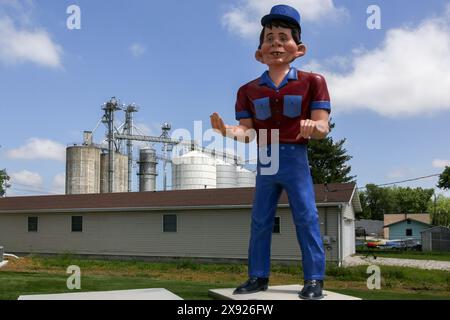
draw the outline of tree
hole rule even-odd
[[[439,181],[437,187],[441,189],[447,190],[450,189],[450,167],[446,165],[445,169],[441,175],[440,174]]]
[[[360,192],[360,199],[362,206],[363,212],[359,214],[361,218],[371,219],[376,220],[384,220],[384,214],[391,213],[393,212],[395,205],[395,201],[392,192],[390,188],[385,188],[379,187],[373,184],[366,184],[366,191]]]
[[[428,207],[431,201],[431,197],[432,197],[434,193],[434,189],[410,188],[394,187],[392,190],[395,201],[394,213],[424,213],[428,212]]]
[[[431,214],[432,219],[431,220],[433,225],[440,226],[450,227],[450,198],[446,197],[443,195],[439,195],[433,199],[435,200],[428,205],[428,210]]]
[[[350,176],[351,166],[346,163],[353,157],[346,154],[347,150],[343,146],[347,139],[344,139],[334,142],[332,137],[330,136],[322,140],[311,140],[308,146],[309,150],[308,154],[312,177],[315,184],[334,183],[345,183],[353,181],[356,176]],[[335,124],[331,123],[329,128],[334,129]]]
[[[6,169],[2,170],[0,170],[0,197],[2,197],[5,195],[6,191],[6,190],[9,186],[8,182],[10,179],[10,178],[7,174]]]
[[[425,213],[429,212],[429,206],[431,202],[431,198],[434,193],[433,189],[395,187],[379,187],[373,184],[368,184],[366,187],[366,191],[360,193],[360,199],[363,211],[357,218],[363,218],[377,220],[383,220],[385,214]]]

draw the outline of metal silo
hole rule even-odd
[[[151,191],[155,191],[156,189],[157,166],[156,151],[150,148],[140,149],[139,164],[139,174],[138,172],[139,180],[139,192]]]
[[[116,153],[114,158],[115,162],[114,192],[128,192],[128,157],[129,156],[118,153]]]
[[[128,156],[116,152],[114,155],[114,171],[113,192],[128,192]],[[100,159],[101,157],[100,184],[100,193],[108,193],[108,171],[109,157],[108,153],[102,153]]]
[[[100,158],[101,150],[95,147],[89,146],[73,146],[66,149],[66,194],[81,194],[100,193]]]
[[[237,174],[237,187],[255,187],[256,181],[256,177],[255,173],[240,166],[238,166],[236,170]]]
[[[172,167],[172,189],[175,190],[200,189],[211,188],[216,188],[217,173],[214,159],[204,153],[197,151],[192,151],[179,157],[173,158]]]
[[[235,188],[237,185],[237,172],[236,165],[228,163],[220,159],[216,159],[217,177],[216,187],[219,188]]]
[[[171,189],[174,190],[178,190],[178,180],[179,172],[178,174],[179,169],[177,165],[173,162],[172,163],[171,170],[172,184]],[[175,157],[174,159],[176,159]]]

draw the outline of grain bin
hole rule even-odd
[[[90,146],[71,146],[66,149],[66,194],[83,194],[100,193],[100,158],[101,150],[98,148]]]
[[[239,165],[236,169],[237,175],[237,187],[255,187],[256,183],[256,177],[255,173],[240,166]]]
[[[191,151],[179,157],[174,157],[172,164],[172,189],[175,190],[199,189],[212,188],[216,188],[217,173],[214,159],[207,155],[199,151]]]
[[[139,180],[139,191],[142,192],[151,191],[155,191],[156,189],[157,166],[156,151],[150,148],[142,148],[139,153],[139,174],[138,172]]]
[[[128,156],[116,152],[114,155],[114,173],[113,192],[128,192]],[[109,154],[107,153],[101,154],[100,187],[100,193],[107,193],[110,191],[108,190]]]
[[[216,159],[217,176],[216,187],[219,188],[233,188],[237,187],[237,172],[236,165],[229,163],[226,162],[221,159]]]

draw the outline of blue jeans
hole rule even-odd
[[[314,189],[308,161],[306,145],[279,144],[279,171],[272,175],[261,175],[261,168],[267,166],[258,161],[256,184],[256,190],[253,205],[252,213],[251,234],[249,246],[249,276],[268,278],[270,273],[270,257],[272,234],[276,209],[282,190],[286,190],[296,229],[297,238],[302,254],[302,263],[305,280],[323,280],[325,275],[325,255],[321,238],[318,214],[315,202]],[[270,156],[271,153],[271,145],[264,148]]]

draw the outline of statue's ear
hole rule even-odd
[[[307,46],[302,43],[298,45],[298,49],[296,55],[295,53],[295,58],[297,58],[301,57],[305,55],[307,51]]]
[[[264,64],[263,56],[261,51],[259,48],[255,53],[255,59],[260,62]]]

